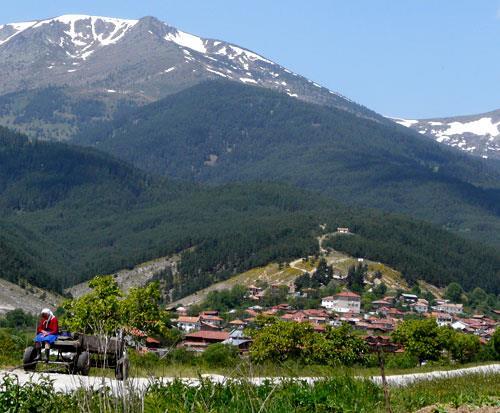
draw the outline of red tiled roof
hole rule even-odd
[[[321,309],[305,309],[307,310],[303,310],[303,313],[309,316],[323,317],[327,317],[328,315],[328,314],[325,310]]]
[[[205,315],[205,314],[200,317],[204,320],[215,321],[224,321],[224,319],[218,316],[212,315]]]
[[[181,316],[179,316],[177,320],[178,323],[195,323],[199,322],[199,317]]]
[[[229,323],[229,324],[238,325],[242,325],[247,324],[244,321],[237,319],[235,320],[234,320],[230,322]]]
[[[210,339],[215,340],[221,340],[221,341],[225,340],[229,338],[229,332],[221,331],[199,331],[187,334],[186,335],[186,340],[194,338]]]
[[[259,313],[252,309],[248,309],[244,311],[246,312],[246,313],[252,316],[257,316],[258,314]]]
[[[342,292],[335,295],[335,297],[346,297],[359,298],[361,297],[357,294],[352,292],[346,291],[347,292]]]
[[[146,333],[134,327],[132,328],[130,328],[129,331],[130,334],[136,337],[146,337],[147,335]]]

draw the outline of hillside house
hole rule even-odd
[[[238,351],[242,354],[248,352],[250,346],[252,342],[250,337],[245,336],[244,332],[240,329],[235,329],[229,333],[229,338],[223,341],[222,344],[232,345],[238,348]]]
[[[211,327],[215,329],[221,329],[223,324],[225,320],[217,315],[210,314],[206,314],[206,312],[205,312],[200,315],[200,320],[201,324],[207,326]]]
[[[407,305],[415,303],[418,301],[418,296],[414,294],[404,293],[402,293],[400,297],[400,300],[402,303]]]
[[[238,319],[231,321],[227,324],[230,324],[228,325],[235,329],[243,329],[248,323],[245,321]]]
[[[182,306],[180,306],[175,310],[179,316],[187,316],[188,312],[188,309]]]
[[[429,316],[433,317],[435,318],[438,325],[441,326],[451,325],[452,321],[453,323],[453,318],[450,314],[442,312],[432,312]]]
[[[342,292],[333,296],[323,297],[321,304],[322,307],[341,313],[360,313],[361,298],[358,294],[350,292]]]
[[[446,302],[438,302],[433,308],[437,311],[452,314],[459,314],[463,312],[463,304],[457,304]]]
[[[390,302],[383,299],[384,300],[373,300],[371,304],[374,309],[378,309],[382,307],[390,307],[392,304]]]
[[[346,234],[350,233],[349,228],[347,227],[338,227],[337,230],[337,232],[342,234]]]
[[[186,334],[184,341],[179,345],[182,347],[196,351],[204,351],[208,345],[216,343],[222,343],[230,337],[230,333],[225,331],[199,331],[195,332]]]
[[[417,302],[414,303],[409,306],[416,312],[420,313],[424,313],[428,312],[429,304],[427,300],[423,299],[418,299]]]
[[[181,330],[186,332],[190,332],[195,330],[199,330],[201,326],[200,320],[199,316],[195,317],[185,316],[179,316],[177,320],[172,320],[172,322],[176,324],[177,328]]]

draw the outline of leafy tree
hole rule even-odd
[[[286,302],[287,297],[288,293],[288,287],[284,285],[280,285],[276,287],[271,287],[267,290],[265,292],[261,303],[265,306],[273,306],[282,303]]]
[[[326,259],[322,258],[321,258],[319,262],[316,270],[314,274],[313,273],[313,277],[317,282],[318,284],[323,285],[327,285],[329,281],[330,281],[333,274],[332,267],[327,265]]]
[[[362,293],[364,289],[364,284],[365,284],[364,280],[368,269],[367,265],[360,262],[357,266],[353,266],[349,267],[348,272],[348,286],[350,290],[358,293]]]
[[[500,359],[500,327],[497,327],[494,332],[491,339],[492,346],[496,354],[497,359]]]
[[[385,283],[381,282],[373,288],[373,292],[376,297],[376,298],[380,298],[384,297],[387,292],[387,287]]]
[[[89,282],[90,292],[76,299],[64,301],[63,307],[66,311],[61,323],[72,331],[91,334],[114,335],[120,328],[133,327],[150,334],[158,334],[165,337],[170,342],[175,342],[179,337],[168,329],[168,314],[159,307],[160,295],[157,282],[152,283],[142,288],[131,288],[128,294],[124,296],[120,290],[115,279],[111,276],[98,276]]]
[[[261,320],[268,323],[259,330],[255,331],[253,338],[253,342],[250,348],[250,356],[253,361],[259,363],[266,361],[284,361],[288,359],[301,359],[313,353],[312,348],[315,336],[314,330],[312,325],[308,323],[289,322],[281,320]]]
[[[475,287],[469,295],[469,299],[471,306],[475,306],[474,307],[486,305],[487,303],[488,296],[484,290],[479,287]]]
[[[423,298],[428,301],[429,305],[431,306],[435,305],[436,299],[436,298],[430,291],[426,291],[423,295]]]
[[[437,360],[440,356],[441,352],[444,347],[439,328],[435,319],[431,318],[420,320],[405,320],[399,324],[391,336],[395,342],[404,345],[406,351],[417,358],[421,364],[424,360]]]
[[[120,290],[116,281],[112,276],[97,276],[89,282],[90,292],[74,300],[68,300],[63,303],[63,307],[66,311],[66,316],[62,321],[64,326],[73,331],[84,333],[95,334],[111,335],[115,334],[118,329],[123,326],[123,322],[120,301],[123,295]]]
[[[160,294],[158,282],[153,282],[142,288],[131,288],[126,296],[120,302],[120,316],[123,324],[129,326],[138,328],[149,334],[153,334],[168,335],[169,316],[167,312],[161,309],[159,305],[160,301]]]
[[[21,309],[16,309],[6,313],[3,318],[0,318],[0,327],[13,328],[17,329],[36,326],[37,322],[37,317],[25,312]]]
[[[464,292],[461,286],[456,282],[451,282],[446,289],[445,294],[445,298],[446,298],[453,302],[458,303],[462,302],[462,295]]]
[[[338,328],[327,327],[325,334],[314,332],[313,326],[308,323],[289,322],[269,318],[258,321],[264,327],[253,332],[253,342],[250,348],[250,355],[253,361],[258,363],[266,361],[283,361],[289,359],[296,359],[308,364],[350,365],[363,362],[367,353],[367,346],[363,339],[353,334],[350,326],[344,325]]]
[[[216,310],[221,312],[226,311],[230,309],[235,309],[240,307],[246,302],[246,298],[247,290],[244,286],[236,284],[230,289],[226,289],[218,291],[210,291],[208,294],[206,299],[202,305],[203,308]]]
[[[360,337],[353,334],[352,327],[349,325],[344,323],[341,327],[334,328],[330,326],[327,327],[325,336],[331,351],[329,354],[329,364],[334,365],[340,364],[342,365],[351,366],[358,363],[362,363],[365,359],[368,353],[368,348],[366,342]]]
[[[457,333],[453,336],[450,348],[452,356],[454,359],[462,363],[473,361],[475,357],[479,353],[480,347],[480,342],[478,337],[471,334]]]

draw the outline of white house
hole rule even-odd
[[[416,303],[410,305],[411,309],[412,307],[414,311],[420,313],[424,313],[428,312],[428,301],[424,299],[418,299]]]
[[[324,297],[322,300],[321,306],[325,308],[330,309],[336,312],[345,313],[351,312],[352,313],[360,313],[360,303],[361,299],[359,295],[351,292],[342,292],[333,296]]]
[[[467,329],[469,327],[465,323],[459,320],[457,320],[451,324],[451,327],[456,330],[460,330],[463,331]]]
[[[459,314],[463,312],[463,304],[457,304],[445,302],[441,302],[443,303],[438,303],[434,308],[435,310],[451,314]]]
[[[436,323],[437,321],[438,326],[442,326],[451,325],[452,321],[453,323],[453,318],[450,314],[442,312],[438,313],[435,312],[431,314],[431,315],[436,318]]]
[[[180,316],[176,321],[177,325],[177,327],[181,330],[188,332],[195,330],[199,330],[201,326],[200,321],[200,317],[199,317]]]
[[[417,302],[418,298],[418,296],[414,294],[404,293],[402,293],[400,299],[406,304],[414,303]]]

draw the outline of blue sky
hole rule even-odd
[[[217,38],[236,43],[270,58],[288,68],[349,97],[385,115],[416,118],[478,113],[500,108],[500,0],[251,0],[184,0],[180,1],[158,0],[17,0],[2,3],[0,10],[0,23],[38,19],[64,14],[88,14],[132,18],[153,15],[180,29],[205,37]]]

